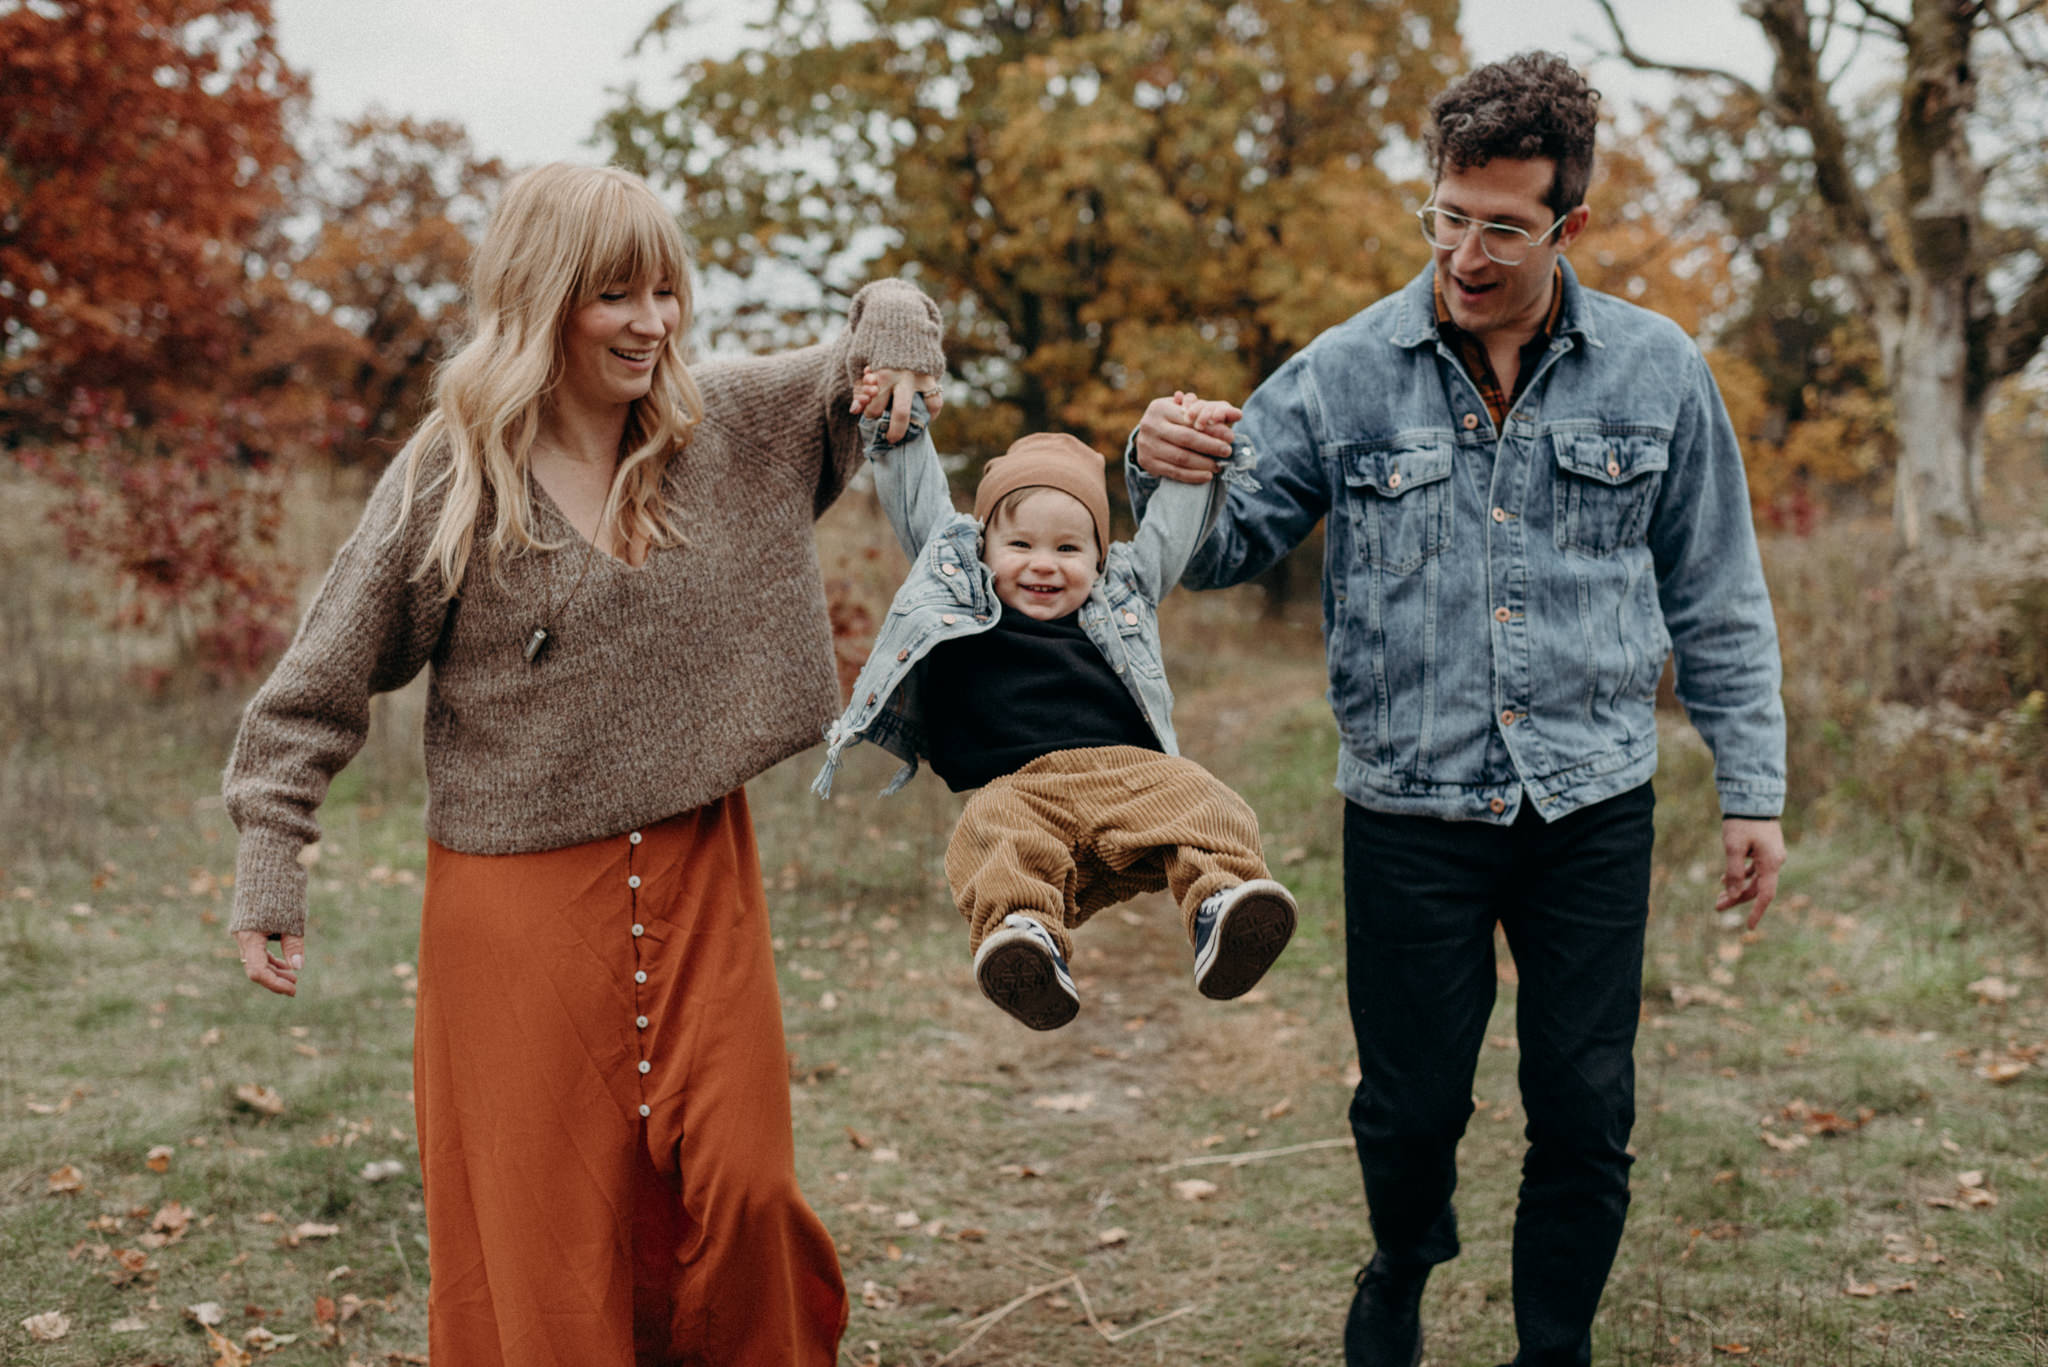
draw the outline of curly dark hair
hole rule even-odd
[[[1532,50],[1477,68],[1448,86],[1432,103],[1424,143],[1436,179],[1447,166],[1463,170],[1497,159],[1552,158],[1557,168],[1545,203],[1560,216],[1582,203],[1592,175],[1599,95],[1562,55]]]

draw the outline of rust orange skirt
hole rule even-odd
[[[643,1367],[652,1364],[830,1367],[847,1318],[847,1300],[832,1240],[796,1188],[783,1028],[757,856],[743,792],[642,830],[557,851],[513,856],[467,856],[430,843],[419,964],[415,1091],[430,1246],[429,1355],[435,1367]]]

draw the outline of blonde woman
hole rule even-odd
[[[674,219],[641,181],[619,170],[555,164],[526,173],[508,188],[472,266],[473,334],[438,376],[433,411],[378,485],[277,669],[248,706],[223,785],[239,834],[233,929],[250,980],[292,996],[304,971],[306,882],[296,856],[318,833],[314,809],[364,738],[370,697],[429,669],[427,859],[415,1043],[415,1093],[430,1242],[429,1353],[437,1367],[832,1364],[848,1310],[834,1246],[796,1188],[783,1037],[759,870],[742,784],[817,739],[839,706],[812,526],[860,459],[853,387],[867,366],[887,379],[870,410],[908,414],[913,390],[936,408],[943,360],[937,309],[914,286],[882,280],[857,295],[838,341],[767,358],[684,364],[690,308],[685,246]]]

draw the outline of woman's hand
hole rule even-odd
[[[270,953],[268,933],[255,930],[233,931],[247,977],[275,994],[296,996],[298,977],[304,962],[304,935],[287,934],[279,936],[279,953]]]
[[[942,407],[943,401],[938,376],[927,373],[916,373],[889,368],[866,370],[856,391],[851,411],[862,416],[879,418],[886,412],[890,416],[885,438],[892,444],[901,440],[908,428],[911,414],[911,398],[914,393],[923,393],[929,416],[936,418]]]

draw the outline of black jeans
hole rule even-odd
[[[1396,1263],[1431,1265],[1457,1255],[1455,1150],[1472,1112],[1472,1079],[1496,991],[1493,926],[1502,925],[1518,971],[1519,1081],[1528,1142],[1514,1224],[1513,1301],[1521,1367],[1590,1362],[1590,1328],[1622,1231],[1628,1200],[1628,1139],[1634,1116],[1633,1046],[1637,1027],[1653,833],[1654,794],[1648,784],[1546,823],[1527,806],[1511,827],[1379,814],[1347,802],[1344,832],[1348,991],[1362,1077],[1350,1109],[1374,1235],[1381,1252]]]

